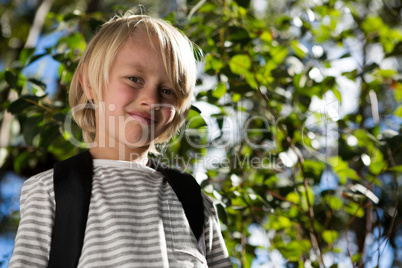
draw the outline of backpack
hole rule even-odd
[[[92,189],[93,162],[88,150],[73,157],[58,163],[54,166],[54,173],[53,177],[56,206],[55,216],[48,267],[77,267],[83,245]],[[194,177],[187,173],[171,167],[157,161],[153,159],[149,159],[150,167],[160,172],[164,175],[164,181],[170,184],[182,204],[186,217],[197,240],[201,244],[204,225],[204,216],[201,189]]]

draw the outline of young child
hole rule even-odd
[[[189,110],[196,77],[195,61],[191,42],[167,22],[144,15],[123,15],[112,19],[104,24],[88,45],[82,57],[72,81],[69,98],[75,120],[82,129],[85,141],[91,145],[87,157],[90,161],[88,165],[76,157],[69,168],[52,169],[32,177],[25,182],[21,194],[21,218],[9,267],[217,267],[232,267],[220,230],[215,210],[210,199],[200,191],[201,203],[202,232],[197,238],[188,215],[196,213],[192,203],[181,201],[179,193],[192,199],[192,192],[178,191],[184,184],[174,186],[175,176],[195,181],[190,175],[167,167],[158,169],[158,162],[147,158],[148,152],[155,151],[155,144],[166,142],[175,134],[183,123]],[[81,207],[75,202],[81,195],[74,191],[66,195],[67,201],[58,199],[58,187],[64,188],[66,181],[57,180],[57,176],[73,176],[70,169],[80,176],[89,166],[92,183],[89,189],[88,205],[83,224],[77,224]],[[76,234],[62,231],[64,227],[75,230],[83,227],[83,237],[80,244],[71,246],[68,242]],[[72,206],[68,213],[58,208],[62,202]],[[72,261],[68,252],[72,250],[78,253]],[[60,221],[57,211],[62,217]]]

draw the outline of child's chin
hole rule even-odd
[[[126,139],[128,140],[124,140],[124,144],[129,147],[136,148],[148,146],[150,143],[150,141],[148,140],[144,140],[130,139]]]
[[[120,142],[125,144],[126,146],[135,148],[148,146],[150,144],[151,140],[149,137],[145,137],[141,135],[131,135],[127,134],[122,140],[120,137]]]

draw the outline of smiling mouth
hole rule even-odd
[[[133,112],[131,113],[127,113],[139,123],[143,125],[148,125],[155,124],[157,121],[153,119],[152,119],[150,115],[146,113],[137,112]]]

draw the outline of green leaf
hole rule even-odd
[[[286,196],[286,199],[295,204],[299,204],[300,200],[299,195],[295,194],[297,193],[292,192],[290,193]]]
[[[12,72],[7,70],[5,73],[5,79],[8,84],[12,89],[17,90],[18,86],[17,88],[17,76],[12,73]]]
[[[62,43],[66,43],[69,49],[75,50],[79,49],[78,50],[84,51],[86,44],[85,40],[81,33],[77,32],[75,32],[75,33],[69,36],[64,37],[59,40],[59,44]]]
[[[398,83],[400,82],[396,83],[395,90],[395,99],[399,102],[401,102],[402,100],[402,83]]]
[[[347,58],[351,57],[351,53],[349,52],[346,53],[339,57],[339,59]]]
[[[281,254],[282,252],[283,257],[288,258],[290,262],[291,261],[295,262],[299,261],[303,253],[308,255],[308,253],[311,248],[311,244],[308,240],[304,239],[300,239],[302,240],[294,240],[281,247],[280,248]]]
[[[339,102],[343,101],[342,100],[342,97],[340,92],[339,91],[339,90],[334,87],[331,89],[331,90]]]
[[[89,26],[90,30],[90,32],[96,32],[104,23],[104,21],[102,20],[97,19],[93,17],[92,17],[88,20],[87,25]]]
[[[207,2],[208,3],[203,4],[198,10],[198,12],[203,13],[210,13],[216,10],[219,7],[216,4]]]
[[[268,31],[264,31],[260,36],[261,40],[266,43],[271,43],[273,39],[272,33]]]
[[[378,144],[379,144],[379,140],[366,130],[364,129],[357,129],[353,134],[358,140],[359,147],[360,146],[366,146],[371,143],[374,142]]]
[[[212,95],[213,96],[218,99],[220,99],[226,92],[227,91],[225,83],[219,82],[221,83],[218,83],[217,87],[213,90]]]
[[[350,80],[354,81],[356,79],[357,73],[357,69],[354,70],[349,72],[344,72],[341,74]]]
[[[190,109],[198,113],[199,114],[201,114],[202,113],[200,109],[197,107],[193,105],[192,104]]]
[[[16,115],[21,113],[27,108],[34,105],[33,103],[29,102],[27,102],[24,98],[20,98],[13,102],[12,102],[8,108],[8,111],[12,114]]]
[[[400,40],[394,47],[392,52],[386,54],[386,57],[397,56],[398,56],[402,55],[402,43]]]
[[[356,217],[361,218],[363,217],[365,213],[364,214],[364,209],[362,208],[357,204],[353,202],[350,202],[346,205],[345,210],[346,212],[353,216],[354,215],[356,215]]]
[[[61,131],[60,133],[60,128],[59,124],[51,122],[52,123],[45,124],[41,129],[40,133],[40,137],[39,146],[43,148],[48,148],[49,145],[57,138],[62,136]]]
[[[284,59],[285,59],[288,54],[288,48],[279,46],[275,47],[270,48],[270,51],[269,51],[272,57],[273,61],[277,64],[278,64],[282,63]]]
[[[399,117],[402,117],[402,105],[398,107],[394,112],[395,115]]]
[[[240,6],[246,8],[248,8],[250,4],[250,0],[235,0],[236,3]]]
[[[216,58],[210,54],[207,54],[205,58],[205,71],[212,70],[214,70],[216,74],[217,73],[222,69],[224,65],[221,60],[220,60]]]
[[[296,55],[297,56],[302,59],[306,57],[304,56],[308,53],[308,49],[303,45],[297,41],[293,41],[291,45],[291,46],[293,50]]]
[[[26,118],[26,120],[24,122],[23,129],[23,133],[24,139],[27,144],[32,145],[33,139],[40,131],[41,127],[40,129],[39,123],[43,120],[44,116],[43,114],[39,114]]]
[[[57,114],[53,115],[53,119],[55,119],[55,120],[63,123],[64,122],[65,122],[66,117],[67,116],[62,113],[55,113]]]
[[[41,58],[44,56],[48,55],[48,53],[41,53],[43,54],[39,54],[31,56],[26,63],[26,65],[28,65]]]
[[[384,161],[374,161],[376,162],[372,162],[369,167],[371,173],[375,175],[379,174],[384,168],[385,171],[385,165]]]
[[[222,222],[223,224],[227,225],[228,223],[228,219],[227,214],[225,209],[221,203],[217,203],[216,207],[217,209],[217,213],[219,218]]]
[[[378,64],[374,62],[374,63],[369,64],[371,65],[364,66],[363,71],[363,73],[368,73],[378,68]]]
[[[388,168],[389,171],[393,171],[402,173],[402,165],[398,165],[393,167]]]
[[[195,111],[191,110],[190,110],[187,117],[187,129],[197,129],[202,127],[207,126],[207,125],[203,117]]]
[[[18,114],[23,113],[25,109],[32,106],[41,99],[47,96],[47,95],[40,96],[24,95],[18,99],[11,103],[9,107],[8,106],[8,111],[13,114]]]
[[[251,66],[251,61],[249,57],[250,56],[239,54],[237,55],[236,55],[230,59],[229,64],[231,71],[235,74],[236,74],[240,75],[245,73],[248,72]]]
[[[332,29],[328,25],[320,24],[318,28],[312,31],[313,33],[316,37],[317,42],[323,42],[328,41],[331,37]]]
[[[236,103],[239,101],[240,101],[241,97],[241,95],[237,93],[235,93],[234,95],[233,93],[232,100],[235,104]]]
[[[25,65],[30,57],[32,56],[35,50],[34,48],[24,48],[21,52],[19,56],[19,60],[23,66],[24,65]]]
[[[81,14],[77,12],[70,12],[66,14],[63,17],[63,21],[66,21],[64,22],[71,20],[76,19],[81,17]]]
[[[333,157],[329,159],[329,161],[334,171],[339,178],[340,182],[340,184],[342,184],[346,183],[347,179],[350,178],[348,179],[360,180],[360,178],[356,172],[356,171],[350,168],[349,167],[347,162],[345,161],[340,157]]]
[[[343,207],[343,203],[341,199],[335,196],[326,196],[324,199],[331,209],[335,210],[339,210]]]
[[[363,22],[361,26],[364,31],[366,34],[375,33],[382,29],[385,26],[381,18],[380,17],[371,15],[372,16],[367,16],[366,20]]]
[[[257,88],[258,85],[253,74],[251,72],[248,72],[244,73],[244,76],[246,81],[252,89],[253,88]]]
[[[335,172],[338,176],[340,181],[340,184],[343,184],[347,182],[347,179],[351,179],[359,181],[360,179],[358,175],[355,170],[354,170],[350,168],[345,168],[347,169],[336,169]]]
[[[269,217],[269,221],[268,225],[270,229],[271,228],[275,230],[279,230],[289,228],[293,226],[293,225],[292,221],[288,218],[283,216],[278,216],[270,215]]]
[[[315,198],[314,194],[311,190],[311,188],[308,188],[307,195],[308,201],[307,203],[306,195],[306,191],[304,187],[299,187],[302,189],[299,189],[299,190],[301,194],[301,203],[302,207],[306,212],[308,209],[308,204],[310,204],[312,206],[314,204],[314,200]]]
[[[299,214],[299,209],[293,206],[291,206],[289,210],[289,217],[294,218],[298,216]]]
[[[360,261],[362,258],[362,254],[360,253],[356,253],[358,254],[353,255],[352,259],[354,263],[356,263],[360,262]]]
[[[377,72],[379,75],[385,78],[389,78],[393,77],[393,76],[398,74],[396,70],[390,69],[385,70],[383,69],[379,69]]]
[[[229,35],[228,40],[230,40],[233,42],[238,42],[241,44],[245,44],[249,42],[251,40],[249,35],[248,31],[241,27],[235,26],[231,26],[227,29],[229,30]]]
[[[318,177],[320,176],[322,172],[325,167],[325,165],[323,162],[319,161],[315,161],[308,159],[306,159],[303,164],[305,172],[309,174],[309,176],[313,176]]]
[[[338,238],[338,232],[337,232],[333,230],[324,230],[322,234],[322,237],[324,241],[328,244],[333,244]]]
[[[33,78],[29,78],[28,81],[33,84],[37,86],[43,90],[44,92],[46,89],[46,84],[41,81],[38,80]]]
[[[285,29],[287,29],[291,24],[292,18],[288,15],[283,15],[279,17],[276,22],[278,26],[279,27],[284,30]]]
[[[13,167],[14,171],[18,174],[20,174],[22,171],[27,165],[29,159],[31,155],[31,153],[27,151],[22,151],[24,152],[19,153],[17,157],[14,159],[13,163]]]

